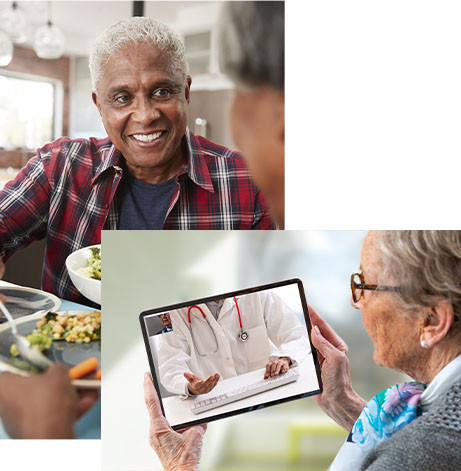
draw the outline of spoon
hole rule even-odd
[[[32,364],[44,369],[48,368],[52,363],[50,360],[37,349],[32,347],[29,341],[23,336],[18,333],[16,325],[13,318],[8,310],[0,300],[0,309],[7,319],[11,327],[12,333],[20,355],[21,356]]]

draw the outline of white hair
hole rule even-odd
[[[92,80],[93,90],[96,91],[97,85],[100,78],[105,64],[112,54],[127,44],[132,43],[151,43],[160,50],[169,54],[171,58],[171,66],[172,72],[180,72],[185,80],[188,70],[184,45],[179,35],[171,28],[165,24],[151,18],[145,17],[132,17],[130,18],[121,20],[109,27],[98,36],[92,46],[89,58],[89,66]]]
[[[446,299],[451,302],[455,314],[461,316],[461,231],[427,230],[404,230],[400,231],[379,231],[378,236],[378,241],[384,266],[379,282],[380,284],[397,286],[401,289],[394,294],[404,310],[413,311],[418,311],[422,308],[434,305],[439,298]]]
[[[280,91],[284,91],[284,1],[231,1],[224,4],[221,16],[219,45],[220,49],[220,66],[238,85],[244,88],[250,88],[261,85],[269,85]]]

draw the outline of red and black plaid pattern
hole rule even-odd
[[[8,183],[0,193],[0,256],[5,261],[17,250],[25,247],[35,240],[47,238],[42,278],[43,289],[64,299],[88,303],[73,286],[65,267],[65,260],[68,255],[79,248],[100,243],[102,229],[117,230],[118,220],[117,189],[123,174],[123,157],[108,139],[98,140],[93,138],[73,140],[62,138],[38,150],[36,156],[31,159],[14,180]],[[164,225],[165,229],[198,229],[202,230],[221,229],[243,230],[248,229],[274,229],[262,197],[249,176],[248,171],[240,155],[201,137],[195,136],[187,130],[183,143],[187,158],[177,177],[178,187],[172,198]]]

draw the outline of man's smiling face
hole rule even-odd
[[[98,108],[108,135],[114,145],[123,155],[131,172],[138,178],[153,183],[157,183],[173,177],[182,163],[181,140],[186,130],[191,78],[184,78],[181,72],[172,70],[170,56],[149,43],[131,43],[124,46],[111,56],[103,67],[102,74],[97,85],[97,95],[93,93],[93,100]]]

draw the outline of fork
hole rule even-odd
[[[52,363],[51,361],[37,349],[32,347],[30,343],[27,338],[19,334],[17,330],[17,327],[10,313],[3,303],[0,300],[0,309],[6,317],[11,327],[12,333],[20,355],[21,356],[32,364],[44,369],[48,368]]]

